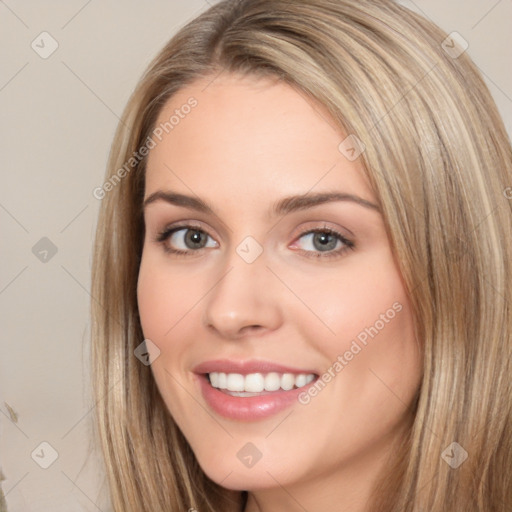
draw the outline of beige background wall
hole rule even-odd
[[[101,495],[99,466],[93,456],[87,457],[91,415],[94,405],[88,393],[89,303],[91,248],[99,204],[91,191],[103,182],[104,168],[115,126],[129,95],[148,61],[179,27],[209,6],[205,0],[157,0],[151,1],[78,0],[49,2],[0,0],[0,90],[1,158],[0,217],[2,257],[0,268],[1,353],[0,366],[0,466],[6,478],[3,487],[10,512],[43,512],[108,511]],[[470,43],[468,51],[483,73],[512,133],[512,105],[511,40],[512,3],[508,0],[417,0],[403,3],[431,18],[448,32],[457,31]],[[59,455],[47,469],[42,469],[54,459],[54,450]],[[59,48],[48,56],[54,44]]]

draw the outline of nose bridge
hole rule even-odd
[[[252,236],[247,236],[236,246],[231,248],[222,268],[222,272],[205,301],[204,322],[207,327],[213,328],[222,336],[228,338],[238,338],[246,328],[256,328],[260,330],[275,329],[281,320],[281,314],[275,288],[277,284],[274,277],[267,267],[267,258],[262,246]]]

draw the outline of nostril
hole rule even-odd
[[[262,329],[263,327],[259,325],[249,325],[251,326],[247,326],[241,329],[242,334],[243,333],[247,331],[248,332],[258,331]]]

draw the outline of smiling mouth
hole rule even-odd
[[[207,379],[212,387],[230,396],[245,397],[260,396],[277,392],[288,391],[301,388],[315,380],[318,376],[313,373],[306,374],[278,373],[278,372],[241,374],[237,373],[211,372],[206,374]]]

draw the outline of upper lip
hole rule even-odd
[[[245,375],[253,373],[268,373],[272,372],[298,374],[314,374],[315,372],[310,369],[301,369],[263,360],[236,360],[220,359],[216,360],[205,361],[195,366],[192,370],[198,374],[204,374],[213,372],[234,373]]]

